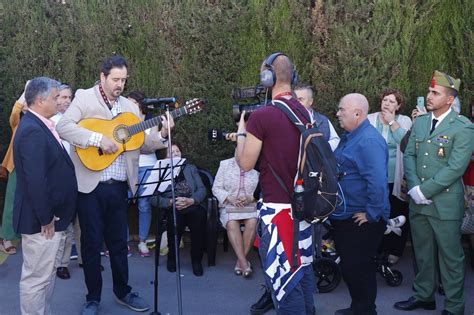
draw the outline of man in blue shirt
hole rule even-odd
[[[341,127],[346,131],[334,153],[343,176],[340,183],[345,199],[345,204],[339,208],[331,217],[331,222],[334,228],[334,234],[336,246],[341,258],[341,266],[343,278],[349,289],[352,300],[349,308],[336,311],[338,315],[347,314],[376,314],[376,307],[375,302],[377,290],[376,285],[376,268],[373,258],[382,239],[385,229],[386,221],[389,217],[388,187],[387,182],[388,149],[385,140],[375,128],[367,121],[368,107],[368,102],[364,95],[354,93],[344,96],[341,100],[336,114]]]

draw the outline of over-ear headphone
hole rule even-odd
[[[265,69],[260,72],[260,81],[261,85],[267,88],[273,87],[275,85],[277,78],[272,65],[276,58],[283,55],[286,56],[285,53],[277,52],[270,55],[265,59],[264,64]],[[292,63],[291,85],[296,85],[298,81],[298,75],[296,69]]]

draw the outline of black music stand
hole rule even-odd
[[[158,160],[152,168],[146,169],[144,174],[137,186],[136,192],[132,199],[135,200],[142,198],[150,197],[154,196],[156,192],[162,193],[171,191],[167,187],[170,187],[174,179],[178,175],[186,159],[176,158],[171,159]],[[155,235],[155,251],[154,274],[154,278],[153,282],[154,288],[154,306],[153,311],[149,314],[156,315],[162,315],[158,310],[158,271],[160,252],[160,248],[163,229],[162,224],[164,216],[164,211],[160,211],[158,207]],[[176,257],[176,261],[179,262],[179,257]],[[173,201],[173,207],[175,207],[175,203]],[[179,283],[177,288],[180,288]]]

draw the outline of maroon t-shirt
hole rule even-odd
[[[283,111],[269,103],[268,105],[252,113],[247,123],[246,130],[263,142],[262,149],[259,158],[260,183],[263,195],[264,202],[285,203],[290,203],[290,198],[288,194],[279,183],[268,166],[270,164],[279,177],[282,179],[289,193],[292,193],[294,186],[294,180],[297,170],[300,137],[301,133],[285,114]],[[309,123],[300,112],[307,113],[307,111],[294,97],[289,100],[278,98],[288,105],[304,124]]]

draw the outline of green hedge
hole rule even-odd
[[[264,57],[275,51],[285,51],[294,62],[303,82],[310,83],[317,89],[317,107],[332,119],[340,96],[352,91],[361,92],[369,98],[372,110],[378,110],[377,95],[384,87],[400,87],[407,99],[407,114],[414,107],[416,96],[425,95],[432,70],[439,69],[460,77],[463,81],[461,95],[464,113],[473,97],[473,30],[474,2],[457,0],[381,0],[373,1],[351,0],[277,0],[271,1],[245,0],[118,1],[107,0],[19,1],[0,0],[0,111],[1,127],[0,152],[2,156],[9,140],[8,116],[14,100],[20,95],[26,80],[39,75],[51,76],[78,88],[89,88],[99,77],[99,67],[102,60],[114,53],[122,54],[129,59],[129,79],[126,90],[142,89],[150,96],[174,96],[183,101],[197,96],[209,101],[203,113],[180,119],[177,123],[175,135],[187,157],[198,165],[215,171],[220,160],[231,156],[233,148],[228,142],[210,146],[206,137],[208,127],[235,129],[231,116],[231,91],[233,87],[254,85],[258,79],[258,70]]]

